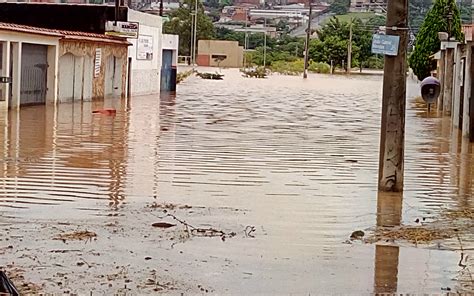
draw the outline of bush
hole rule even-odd
[[[304,68],[304,60],[302,59],[298,59],[298,60],[290,62],[284,61],[274,61],[271,65],[271,71],[286,75],[298,75],[303,72]]]
[[[326,74],[330,73],[330,65],[326,64],[328,63],[318,62],[320,63],[315,62],[311,62],[309,66],[308,65],[308,70],[315,73],[319,73]]]
[[[366,63],[367,68],[372,69],[383,69],[384,67],[384,57],[382,56],[379,57],[375,56],[371,56],[367,61],[367,65]]]
[[[270,67],[272,71],[286,75],[297,75],[301,74],[304,70],[304,59],[298,59],[294,61],[274,61]],[[330,67],[327,63],[319,62],[314,62],[310,61],[308,68],[309,72],[328,74],[326,73],[330,73]]]

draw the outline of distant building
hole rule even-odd
[[[140,4],[138,6],[139,11],[144,12],[151,14],[159,15],[160,9],[160,3],[158,2],[150,2],[152,3]],[[164,0],[163,3],[163,11],[166,15],[175,10],[179,9],[181,4],[179,2]]]
[[[387,7],[387,0],[351,0],[350,9],[351,12],[385,12]]]
[[[207,40],[198,40],[198,47],[197,64],[200,66],[239,68],[243,66],[243,57],[244,51],[242,46],[239,46],[238,41]]]
[[[245,4],[247,4],[259,6],[264,4],[266,2],[263,0],[234,0],[234,2],[233,4],[237,6]]]

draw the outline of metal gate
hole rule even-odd
[[[47,72],[48,68],[47,59],[47,46],[41,45],[28,44],[24,43],[22,46],[21,73],[20,100],[20,105],[40,104],[44,104],[46,100],[47,82]]]
[[[175,91],[176,89],[176,79],[177,71],[176,67],[173,67],[173,52],[172,50],[168,50],[164,49],[162,53],[162,58],[161,81],[161,91]]]

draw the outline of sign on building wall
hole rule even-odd
[[[101,48],[96,48],[95,56],[94,73],[94,77],[98,77],[100,73],[101,63],[101,56],[102,56],[101,52]]]
[[[372,46],[372,53],[377,54],[383,54],[393,56],[397,56],[398,54],[399,41],[400,37],[395,35],[389,35],[375,34],[373,35]]]
[[[117,21],[116,23],[113,21],[107,21],[105,26],[106,32],[105,34],[108,35],[120,37],[130,38],[134,38],[134,39],[138,38],[139,30],[139,23],[137,22],[123,22]]]
[[[153,36],[141,35],[138,37],[137,44],[137,60],[152,60],[153,58]]]

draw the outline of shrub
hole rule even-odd
[[[330,73],[330,65],[329,65],[326,63],[321,62],[317,63],[318,62],[311,62],[309,66],[308,65],[308,70],[312,72],[326,74]]]

